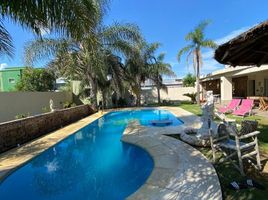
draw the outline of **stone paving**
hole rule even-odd
[[[200,118],[187,111],[177,107],[160,107],[160,109],[168,110],[181,119],[185,123],[179,126],[159,127],[143,127],[138,124],[129,124],[122,137],[123,141],[131,143],[141,147],[148,151],[154,160],[154,168],[150,176],[144,185],[137,191],[127,199],[158,200],[201,199],[222,199],[221,189],[217,175],[214,168],[204,156],[200,152],[188,145],[178,140],[165,135],[166,134],[179,134],[187,127],[191,126],[196,128],[200,127]],[[104,113],[99,112],[45,136],[24,145],[18,148],[13,149],[0,155],[0,181],[11,172],[31,159],[88,124],[101,117]]]
[[[203,200],[212,199],[222,199],[221,187],[215,170],[211,163],[197,150],[185,143],[169,136],[163,134],[170,134],[169,129],[174,135],[176,128],[178,129],[177,135],[181,130],[181,128],[177,127],[158,128],[146,127],[140,126],[138,122],[132,122],[125,130],[122,137],[122,141],[133,144],[145,149],[152,157],[154,161],[154,169],[144,185],[137,191],[127,198],[129,200],[189,200],[199,199]],[[193,114],[181,110],[185,119],[190,119],[186,124],[200,121],[198,120],[200,119],[189,116]],[[180,113],[180,108],[173,109],[168,107],[167,110],[173,111],[173,114]]]

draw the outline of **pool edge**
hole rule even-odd
[[[16,170],[29,162],[34,158],[53,146],[70,136],[74,134],[81,129],[91,123],[100,118],[106,114],[110,112],[110,110],[103,112],[98,112],[96,113],[81,119],[73,123],[55,131],[49,133],[43,136],[31,141],[24,144],[17,148],[15,148],[1,154],[0,155],[0,184],[11,174]]]

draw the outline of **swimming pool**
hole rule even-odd
[[[0,199],[9,200],[17,199],[38,200],[63,200],[83,199],[87,200],[100,199],[124,199],[138,189],[146,180],[150,174],[153,168],[153,161],[147,152],[140,148],[120,141],[123,132],[128,122],[132,120],[139,120],[142,125],[150,126],[150,120],[165,119],[172,120],[172,125],[178,125],[182,123],[167,111],[159,110],[138,110],[136,111],[122,111],[112,112],[95,121],[44,152],[30,161],[6,178],[0,185]]]

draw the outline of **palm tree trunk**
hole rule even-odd
[[[141,84],[139,81],[137,85],[136,101],[136,105],[138,108],[141,104]]]
[[[141,91],[139,90],[136,96],[137,100],[136,101],[136,105],[138,108],[141,104]]]
[[[160,87],[158,83],[157,85],[157,89],[158,99],[158,103],[160,106],[161,102],[160,91]]]
[[[197,93],[196,100],[198,105],[200,105],[200,49],[196,49],[196,65],[197,63],[196,72],[196,83]]]
[[[92,107],[94,110],[98,110],[97,94],[97,85],[95,79],[89,75],[88,74],[88,78],[90,82],[91,89],[90,98],[92,106]]]
[[[106,92],[105,90],[102,90],[102,105],[104,109],[105,109],[107,105]]]

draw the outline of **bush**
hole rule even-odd
[[[63,108],[69,108],[74,107],[77,105],[73,102],[69,102],[67,101],[63,104]]]
[[[28,114],[17,114],[15,117],[15,119],[22,119],[30,116],[30,113],[26,113]]]
[[[20,79],[18,83],[17,81],[16,88],[19,91],[49,91],[53,90],[55,81],[55,77],[54,74],[49,71],[45,69],[39,69],[28,67],[27,67],[23,70],[21,79]]]
[[[163,100],[161,104],[163,106],[169,106],[174,104],[170,101],[168,100]]]
[[[46,107],[43,107],[42,110],[43,114],[44,113],[50,112],[50,109]]]
[[[187,93],[183,95],[186,96],[190,98],[191,98],[191,102],[192,104],[196,103],[196,99],[197,93]]]

